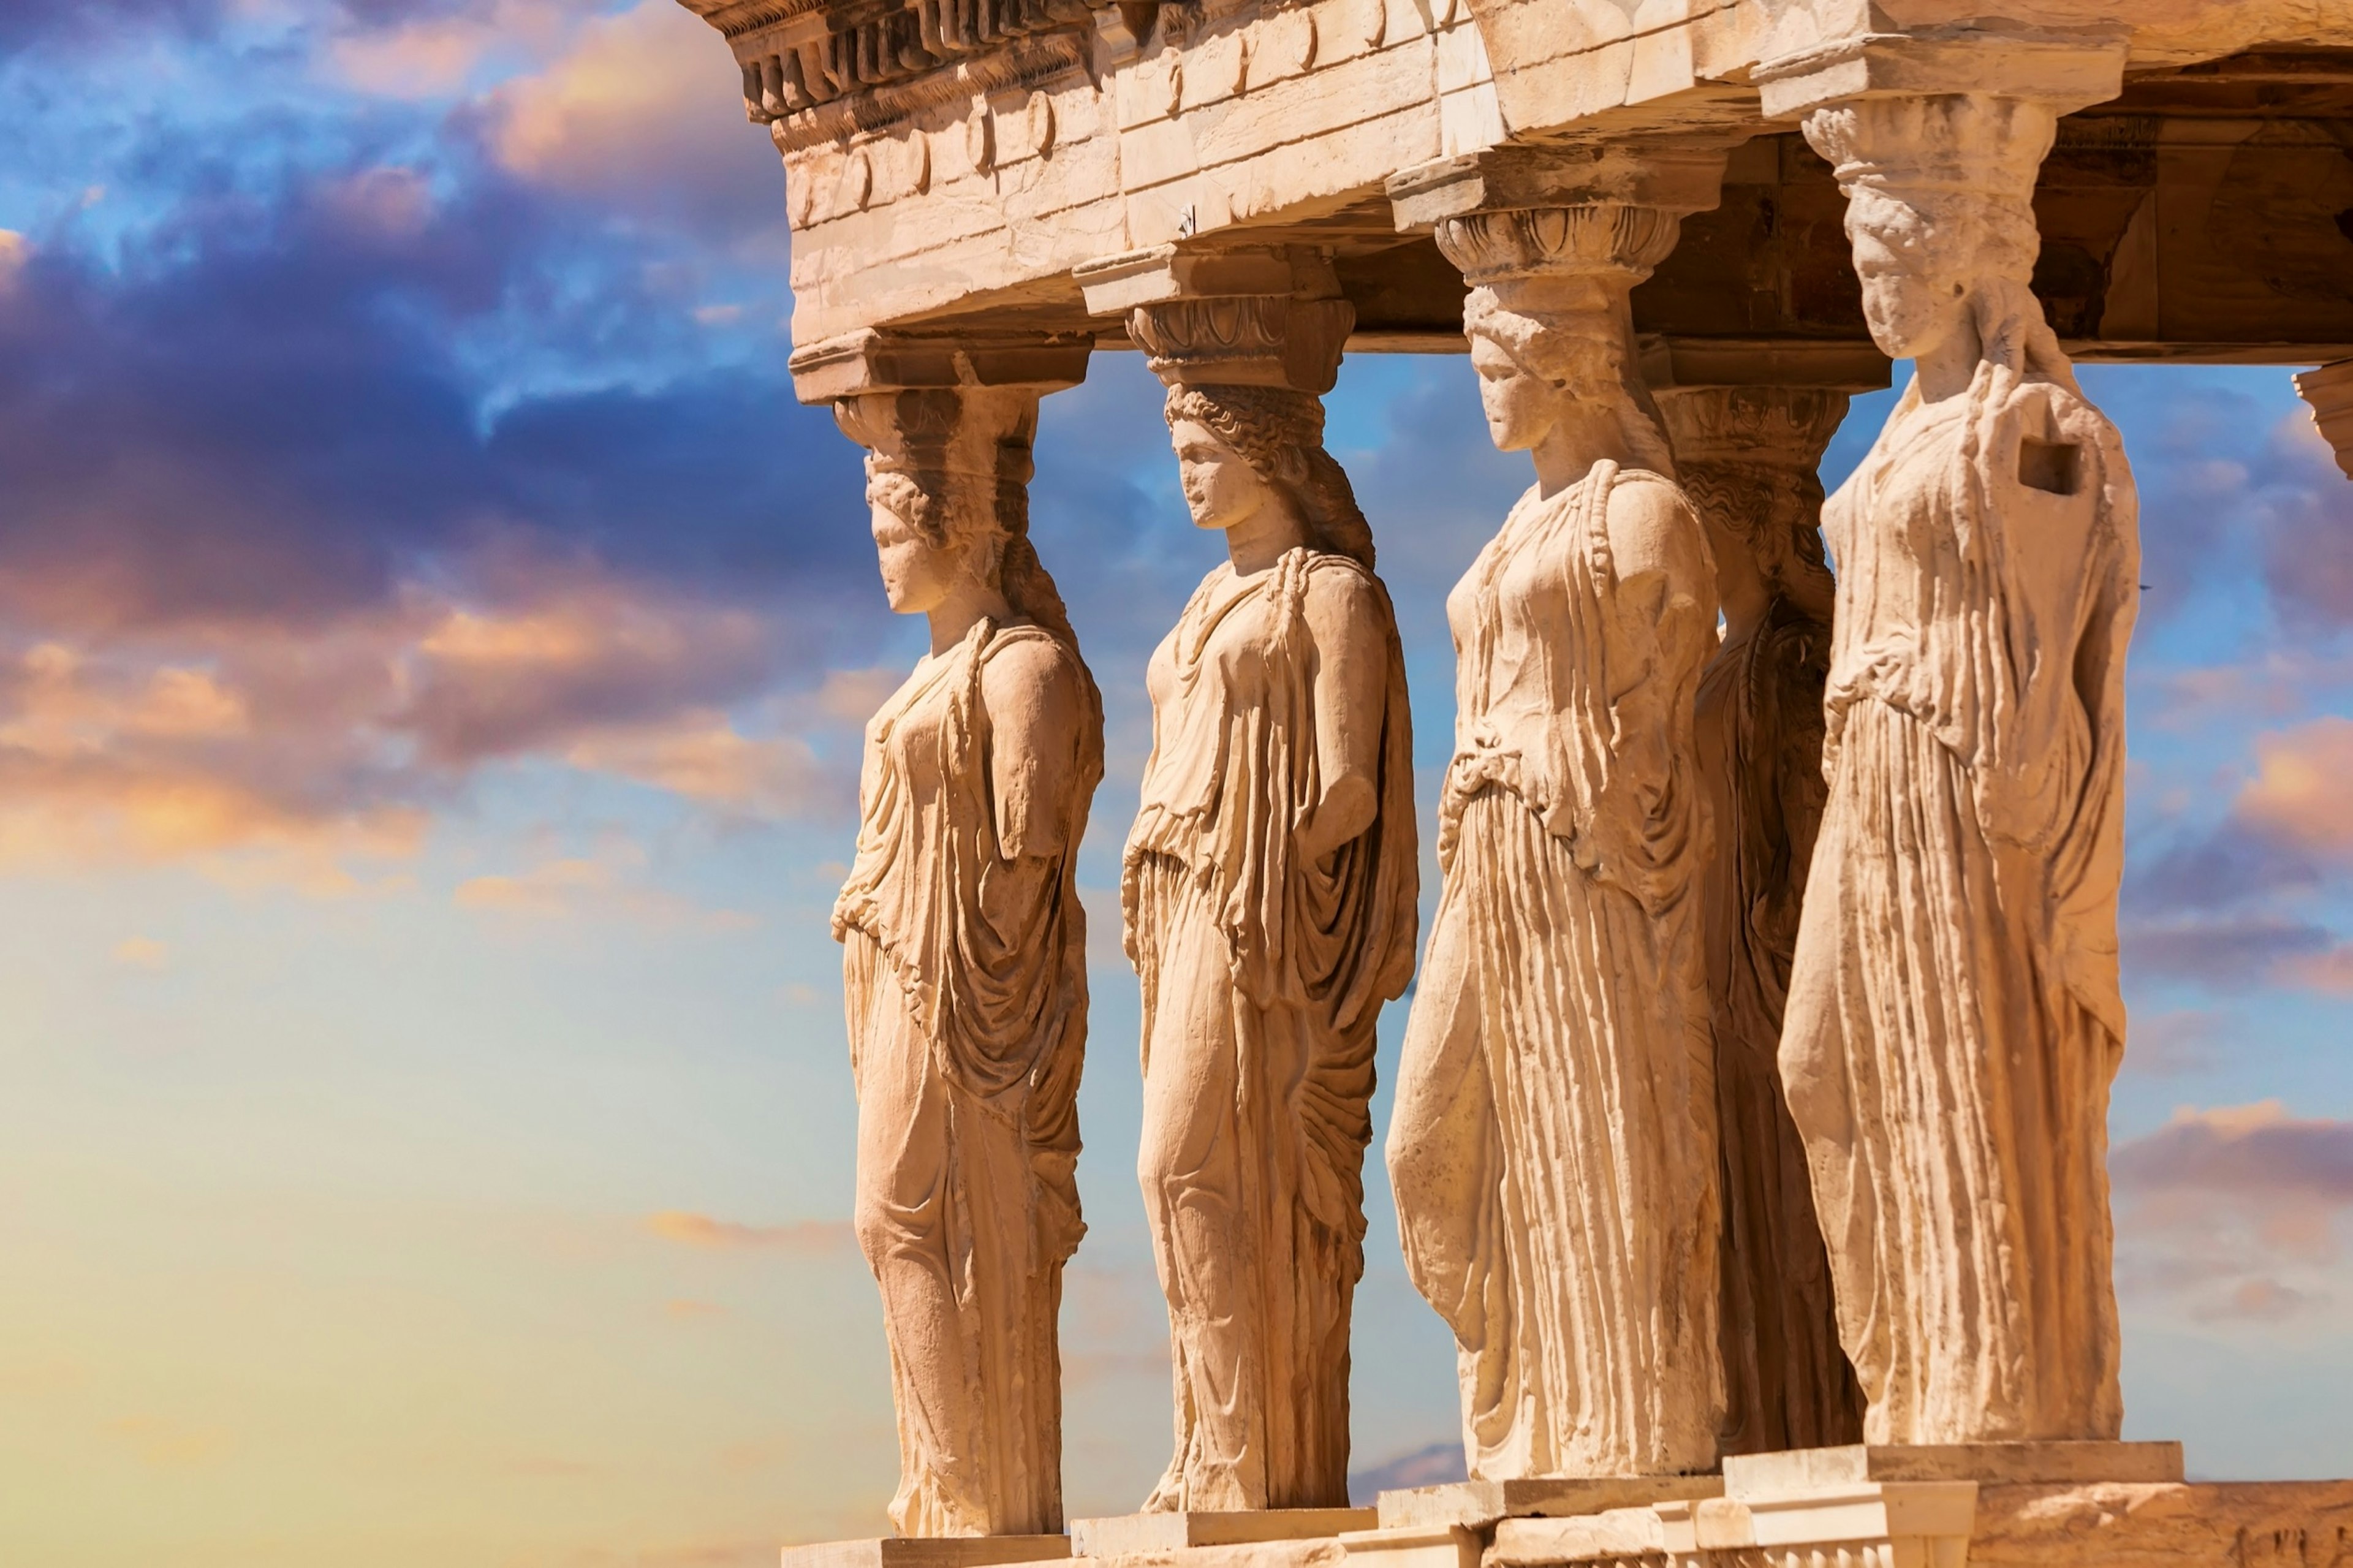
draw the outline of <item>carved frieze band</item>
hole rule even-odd
[[[1087,0],[895,0],[881,6],[810,4],[788,4],[723,10],[708,17],[726,35],[741,66],[745,112],[754,122],[767,123],[784,152],[892,123],[934,104],[979,97],[1011,87],[1031,86],[1084,66],[1095,18]]]

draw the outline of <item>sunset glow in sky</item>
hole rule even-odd
[[[852,839],[858,728],[923,646],[882,605],[852,447],[789,389],[784,178],[715,34],[668,0],[0,0],[0,1563],[14,1568],[753,1568],[783,1542],[879,1533],[897,1467],[878,1307],[848,1230],[853,1110],[828,908]],[[2143,489],[2147,592],[2133,665],[2126,976],[2134,1029],[2112,1121],[2129,1436],[2185,1438],[2195,1476],[2353,1476],[2353,498],[2280,369],[2086,368],[2084,385],[2121,426]],[[1082,862],[1096,994],[1080,1178],[1092,1227],[1067,1287],[1067,1493],[1074,1515],[1132,1510],[1167,1457],[1166,1333],[1132,1173],[1140,1107],[1134,981],[1117,952],[1115,874],[1148,735],[1143,662],[1221,545],[1190,528],[1141,358],[1108,353],[1042,416],[1032,525],[1107,698],[1111,755]],[[1451,743],[1451,668],[1441,598],[1528,476],[1487,444],[1466,359],[1351,359],[1330,402],[1333,441],[1372,518],[1409,657],[1425,812]],[[1451,1342],[1404,1279],[1377,1158],[1354,1385],[1358,1463],[1378,1465],[1453,1436]],[[1862,398],[1828,464],[1842,478],[1887,409]]]

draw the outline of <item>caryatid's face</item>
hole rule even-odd
[[[1204,529],[1229,530],[1255,517],[1270,501],[1269,483],[1242,456],[1208,426],[1192,419],[1179,419],[1171,426],[1171,442],[1179,463],[1180,485],[1196,524]]]
[[[1494,446],[1504,451],[1530,449],[1539,445],[1557,423],[1561,389],[1524,364],[1498,342],[1481,333],[1471,339],[1471,358],[1478,377],[1482,402]]]
[[[869,487],[872,531],[887,600],[892,612],[909,615],[924,614],[939,606],[973,572],[972,550],[966,545],[938,542],[901,512],[907,505],[906,491],[884,483]]]
[[[1968,323],[1969,308],[1966,280],[1955,270],[1957,237],[1933,236],[1917,216],[1888,203],[1874,203],[1869,211],[1851,210],[1848,223],[1868,326],[1877,345],[1893,359],[1915,359],[1948,342]]]

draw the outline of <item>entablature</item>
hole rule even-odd
[[[1714,147],[1724,174],[1714,202],[1677,197],[1684,241],[1633,297],[1638,329],[1661,342],[1865,343],[1831,172],[1795,135],[1788,81],[1824,70],[1900,83],[1906,58],[1995,58],[2013,76],[2043,49],[2065,70],[2069,50],[2111,39],[2122,79],[2066,117],[2037,195],[2046,251],[2035,281],[2063,337],[2080,356],[2308,362],[2353,353],[2353,9],[2324,0],[2046,0],[2031,26],[1978,21],[1970,7],[1930,0],[681,0],[726,36],[742,68],[746,113],[767,125],[786,169],[796,344],[807,347],[870,328],[932,330],[985,321],[1127,346],[1124,321],[1090,311],[1078,275],[1109,259],[1153,248],[1314,247],[1355,310],[1357,351],[1460,349],[1461,278],[1394,203],[1398,185],[1464,160],[1539,171],[1672,142]]]

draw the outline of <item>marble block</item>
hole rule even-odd
[[[1154,1511],[1121,1516],[1076,1520],[1070,1524],[1073,1555],[1098,1558],[1199,1548],[1324,1539],[1374,1528],[1379,1521],[1376,1510],[1335,1508],[1201,1511]]]
[[[1722,1498],[1681,1500],[1570,1518],[1504,1520],[1496,1526],[1493,1544],[1484,1555],[1485,1568],[1549,1568],[1553,1565],[1588,1564],[1611,1568],[1811,1568],[1831,1564],[1865,1568],[1964,1568],[1977,1489],[1969,1482],[1889,1482],[1820,1489],[1808,1496],[1745,1502]]]
[[[1494,1525],[1493,1542],[1483,1556],[1488,1568],[1536,1568],[1540,1565],[1576,1563],[1653,1565],[1668,1563],[1671,1545],[1679,1545],[1687,1556],[1692,1545],[1685,1528],[1671,1542],[1670,1521],[1686,1521],[1692,1502],[1609,1510],[1589,1515],[1558,1518],[1506,1519]]]
[[[1724,1493],[1736,1499],[1778,1496],[1817,1489],[1875,1482],[1973,1481],[1987,1485],[2113,1482],[2176,1483],[2183,1479],[2182,1447],[2179,1442],[2056,1441],[1938,1445],[1855,1445],[1730,1457],[1725,1459]]]
[[[1480,1568],[1484,1542],[1479,1531],[1462,1523],[1421,1525],[1345,1532],[1338,1539],[1354,1568]]]
[[[1071,1538],[1060,1533],[957,1537],[904,1537],[868,1538],[783,1547],[780,1568],[995,1568],[998,1565],[1068,1559],[1071,1553]]]
[[[1338,1535],[1315,1535],[1299,1538],[1176,1547],[1161,1547],[1093,1557],[1073,1558],[1074,1568],[1345,1568],[1346,1552]]]
[[[1480,1568],[2353,1568],[2353,1480],[2247,1483],[2095,1482],[1981,1484],[1967,1479],[1849,1481],[1767,1496],[1725,1496],[1565,1518],[1506,1519],[1496,1525]],[[1435,1554],[1409,1560],[1402,1540],[1377,1568],[1454,1568]]]
[[[1721,1475],[1689,1476],[1545,1478],[1460,1482],[1381,1492],[1377,1504],[1382,1530],[1436,1529],[1457,1525],[1481,1531],[1505,1519],[1584,1515],[1667,1501],[1721,1496],[1726,1484]]]

